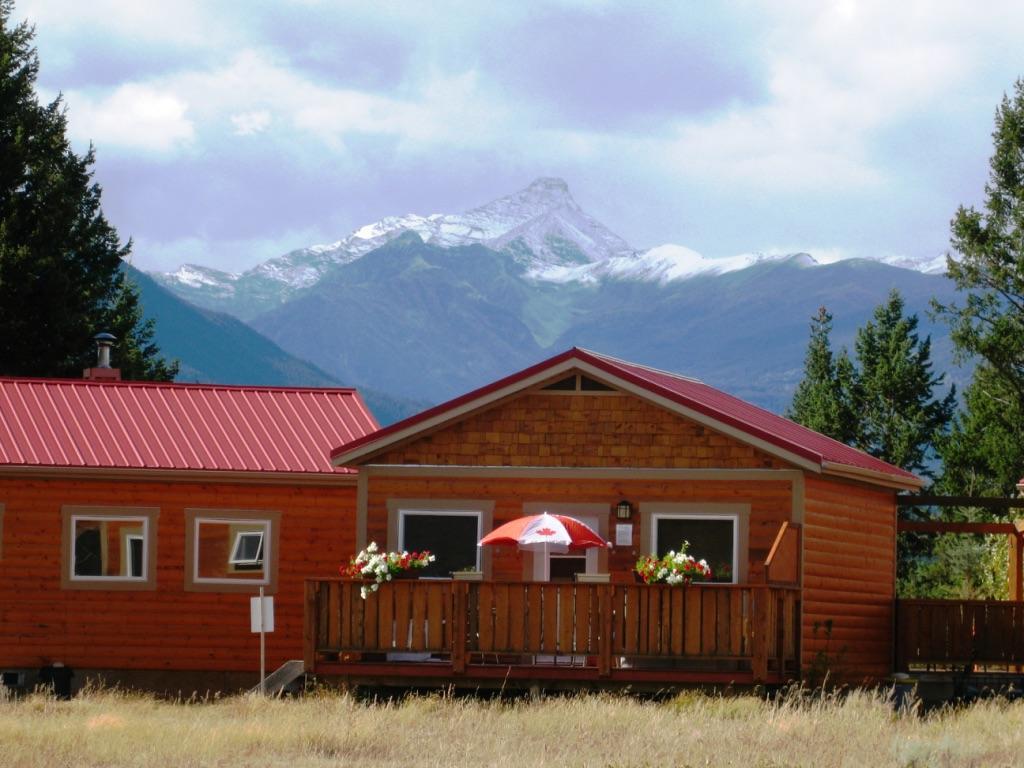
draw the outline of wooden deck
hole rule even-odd
[[[1024,662],[1024,601],[975,601],[906,599],[897,601],[896,671],[995,670],[1018,673]]]
[[[469,684],[560,681],[584,684],[685,683],[780,683],[798,677],[799,591],[791,587],[736,585],[689,586],[555,583],[500,583],[439,580],[401,580],[384,584],[364,601],[359,594],[361,582],[336,579],[306,581],[305,663],[308,671],[354,680],[408,684]]]

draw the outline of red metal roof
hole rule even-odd
[[[356,390],[127,382],[10,378],[0,377],[0,466],[53,467],[305,473],[337,473],[327,455],[332,445],[357,439],[379,427]]]
[[[361,448],[360,454],[375,450],[375,445],[386,446],[389,438],[407,440],[410,428],[427,421],[433,424],[447,412],[454,411],[479,400],[485,405],[488,397],[517,383],[574,360],[588,364],[611,376],[632,384],[709,418],[825,468],[832,464],[881,474],[912,487],[918,487],[922,482],[913,474],[694,379],[628,362],[579,348],[573,348],[547,360],[409,418],[344,444],[332,451],[332,458],[341,457]]]

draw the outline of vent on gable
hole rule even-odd
[[[545,391],[558,392],[613,392],[617,390],[601,382],[581,374],[573,374],[569,376],[551,383],[541,388]]]

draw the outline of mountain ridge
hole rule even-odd
[[[564,179],[540,176],[523,189],[459,214],[444,214],[389,216],[361,227],[336,242],[297,249],[238,274],[187,263],[174,272],[153,273],[153,278],[180,296],[202,307],[228,312],[247,320],[282,304],[325,278],[332,270],[365,256],[405,232],[415,232],[425,243],[448,248],[476,244],[507,253],[525,268],[526,277],[537,282],[570,283],[598,283],[609,280],[670,282],[743,269],[759,262],[790,258],[793,252],[754,252],[712,259],[682,245],[666,244],[639,251],[579,207]],[[944,271],[944,256],[916,259],[904,256],[882,256],[876,260],[902,268],[931,273]],[[833,262],[807,254],[809,265]]]
[[[408,233],[360,259],[341,266],[315,287],[251,321],[255,328],[297,356],[310,359],[342,380],[366,382],[399,396],[442,401],[576,345],[633,361],[693,376],[771,409],[784,409],[801,374],[809,321],[819,306],[826,304],[836,317],[834,344],[852,347],[854,333],[894,286],[903,292],[908,310],[922,315],[922,333],[934,332],[936,369],[952,365],[948,336],[924,316],[932,296],[950,300],[955,290],[948,278],[913,272],[869,260],[848,260],[810,267],[806,256],[763,260],[742,269],[675,282],[629,281],[538,283],[528,278],[526,268],[509,254],[477,245],[446,248],[426,243],[415,233]]]

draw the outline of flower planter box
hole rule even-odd
[[[483,571],[457,571],[452,573],[452,579],[459,581],[470,581],[479,582],[483,580]]]

